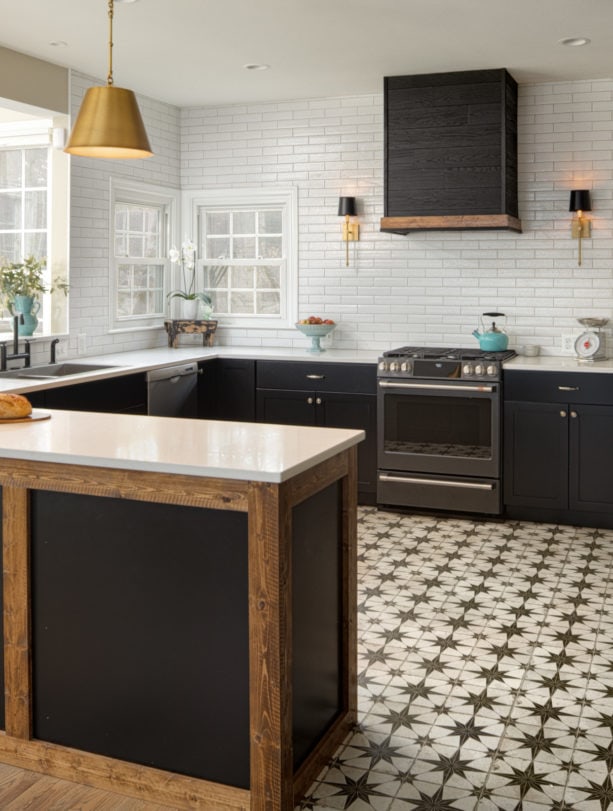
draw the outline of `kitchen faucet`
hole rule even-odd
[[[50,348],[50,363],[55,365],[56,361],[56,347],[60,340],[59,338],[56,338],[51,341]]]
[[[7,365],[7,361],[11,360],[24,359],[24,368],[30,367],[30,343],[27,339],[24,343],[25,345],[24,352],[19,353],[19,325],[24,323],[24,317],[22,312],[20,314],[13,316],[13,352],[9,354],[7,352],[6,342],[0,342],[0,371],[6,371]]]

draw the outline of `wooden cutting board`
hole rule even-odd
[[[33,410],[31,414],[25,417],[9,418],[0,418],[0,424],[10,424],[30,422],[50,419],[51,414],[48,412],[37,410]]]

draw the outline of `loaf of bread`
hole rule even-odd
[[[22,395],[7,393],[0,393],[0,419],[11,419],[22,418],[30,415],[32,411],[32,407],[28,399]]]

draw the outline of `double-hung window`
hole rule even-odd
[[[295,189],[234,189],[188,193],[188,200],[194,231],[197,235],[198,266],[202,288],[211,296],[214,316],[229,326],[282,328],[293,324],[296,319],[297,285],[296,260],[296,223],[297,195]]]
[[[65,123],[65,116],[51,116],[47,118],[24,114],[2,107],[6,121],[0,123],[0,262],[20,263],[30,256],[44,261],[43,282],[48,292],[55,286],[65,289],[67,280],[68,218],[67,182],[69,167],[68,157],[52,148],[51,137],[54,127]],[[50,291],[38,298],[42,308],[38,313],[39,327],[36,334],[48,334],[66,331],[66,296],[61,291],[54,300]]]
[[[168,254],[174,222],[176,218],[177,194],[170,190],[144,184],[128,183],[114,179],[111,182],[111,326],[111,331],[122,331],[157,328],[162,325],[167,309],[166,297],[168,292],[169,266]]]

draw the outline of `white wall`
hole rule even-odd
[[[546,352],[559,355],[561,333],[580,330],[575,318],[587,315],[613,316],[612,176],[613,84],[610,80],[520,86],[519,145],[520,214],[525,232],[419,232],[407,237],[379,233],[379,220],[383,212],[383,94],[182,111],[182,187],[186,189],[296,184],[299,189],[299,309],[302,317],[312,313],[334,318],[340,325],[331,337],[335,347],[384,349],[405,344],[477,345],[471,334],[481,312],[495,309],[506,312],[513,345],[529,342],[541,344]],[[592,188],[594,237],[584,243],[583,266],[577,267],[577,242],[570,239],[569,189]],[[361,238],[350,267],[345,268],[336,205],[341,194],[359,197]],[[292,331],[283,332],[231,330],[219,335],[224,342],[264,345],[287,344],[304,345],[304,338]]]
[[[329,340],[338,348],[385,349],[405,344],[478,346],[471,334],[481,312],[496,309],[507,313],[512,344],[540,343],[548,353],[559,354],[561,333],[580,330],[574,319],[586,315],[613,317],[613,81],[521,85],[519,94],[520,214],[525,232],[419,232],[407,237],[379,233],[379,220],[383,212],[383,94],[182,110],[143,97],[138,99],[156,156],[144,162],[72,159],[71,351],[76,354],[76,334],[87,333],[88,351],[98,353],[165,344],[163,332],[108,335],[108,198],[110,173],[121,174],[166,186],[187,189],[297,185],[299,190],[299,314],[333,317],[340,325]],[[577,241],[570,239],[569,189],[592,188],[593,238],[585,242],[583,266],[577,267]],[[356,195],[360,210],[361,239],[346,269],[337,208],[338,195]],[[305,339],[295,331],[221,330],[218,342],[233,344],[304,346]],[[72,99],[74,111],[91,79],[73,74]]]
[[[132,179],[174,189],[180,187],[180,114],[178,108],[139,95],[138,103],[154,153],[154,157],[144,160],[108,160],[71,157],[71,239],[69,308],[70,312],[70,337],[67,355],[77,355],[79,334],[85,336],[86,354],[99,354],[166,344],[166,337],[162,330],[109,334],[109,205],[111,176]],[[79,108],[83,94],[90,85],[99,83],[90,77],[72,73],[72,106],[73,120]]]

